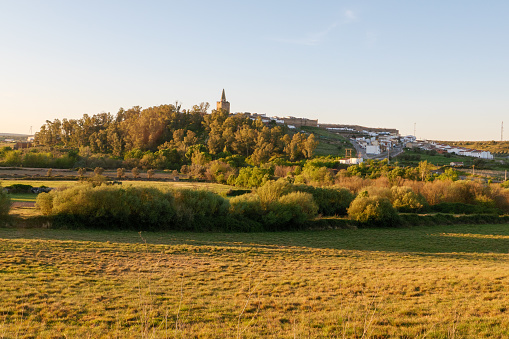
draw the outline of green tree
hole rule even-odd
[[[420,176],[421,181],[425,181],[426,179],[430,177],[431,171],[433,169],[433,165],[425,160],[418,163],[418,169]]]

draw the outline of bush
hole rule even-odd
[[[179,229],[186,230],[195,230],[200,231],[212,229],[221,229],[221,226],[217,219],[228,216],[229,206],[229,201],[222,197],[210,191],[183,189],[181,190],[176,190],[172,192],[175,198],[176,216]]]
[[[270,169],[264,169],[257,167],[249,168],[251,167],[246,167],[239,170],[239,174],[235,180],[235,186],[249,188],[259,187],[266,183],[270,178]]]
[[[500,210],[496,208],[491,206],[476,205],[461,203],[447,202],[443,202],[429,207],[430,211],[439,213],[460,214],[500,214]]]
[[[175,211],[173,196],[152,188],[138,188],[130,187],[126,189],[116,187],[102,186],[94,187],[86,183],[75,187],[59,191],[55,190],[48,193],[39,194],[36,201],[36,205],[44,214],[53,216],[56,223],[61,226],[74,227],[91,227],[105,229],[161,230],[173,228]]]
[[[0,186],[0,218],[3,219],[9,214],[10,209],[11,205],[11,201],[10,198],[6,192]]]
[[[233,217],[239,220],[244,220],[254,222],[260,225],[264,230],[269,231],[289,230],[300,229],[305,226],[307,222],[317,214],[318,208],[311,194],[302,192],[292,192],[284,195],[274,194],[263,203],[261,198],[256,194],[247,194],[230,199],[230,212]],[[269,187],[273,188],[279,186],[276,181]],[[279,196],[276,198],[272,197]]]
[[[263,215],[267,212],[262,208],[261,200],[258,195],[254,194],[247,194],[239,196],[230,199],[230,212],[232,216],[239,219],[243,219],[252,220],[258,222],[262,222]]]
[[[293,192],[279,198],[279,199],[268,204],[267,208],[267,212],[262,218],[266,230],[275,231],[302,229],[306,222],[317,214],[318,208],[311,194],[302,192]]]
[[[421,195],[414,192],[410,187],[406,186],[393,186],[390,191],[390,197],[393,207],[399,211],[404,212],[417,212],[423,209],[427,204],[425,198]]]
[[[323,186],[330,185],[334,182],[334,178],[333,173],[329,168],[325,167],[316,167],[307,163],[302,170],[302,173],[295,178],[296,182],[300,183],[317,185],[318,186]]]
[[[400,217],[390,202],[387,198],[377,196],[369,197],[364,194],[360,194],[357,198],[355,198],[348,209],[348,214],[350,218],[364,224],[380,227],[390,227],[399,226],[401,223]]]
[[[268,181],[262,186],[257,189],[256,192],[260,200],[262,205],[265,206],[270,203],[276,201],[281,197],[293,191],[293,186],[289,182],[284,179],[280,179],[276,181]]]
[[[347,210],[349,206],[354,199],[354,195],[346,188],[321,188],[303,185],[299,185],[294,188],[296,191],[305,192],[312,194],[314,200],[318,207],[318,213],[324,216],[345,215],[347,214]]]
[[[30,185],[22,184],[13,184],[13,185],[6,187],[8,188],[10,193],[30,193],[32,188],[34,188]]]

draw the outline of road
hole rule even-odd
[[[361,157],[364,159],[382,160],[387,158],[387,152],[383,152],[383,153],[378,155],[370,154],[366,154],[365,150],[354,140],[350,138],[350,141],[354,147],[357,153],[357,157]],[[396,146],[390,149],[390,159],[394,158],[395,157],[403,152],[403,147],[401,146]]]

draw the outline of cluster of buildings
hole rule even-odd
[[[279,117],[278,116],[268,117],[264,114],[245,112],[234,113],[235,114],[243,114],[254,120],[261,119],[265,124],[274,121],[278,124],[287,126],[292,129],[300,128],[304,126],[319,127],[325,128],[331,131],[358,134],[363,136],[351,139],[367,154],[372,155],[378,155],[388,150],[397,146],[401,146],[409,148],[420,148],[426,150],[434,150],[442,154],[449,153],[483,159],[493,159],[493,155],[488,151],[484,151],[452,146],[438,143],[437,142],[417,141],[415,136],[411,135],[405,136],[400,136],[399,131],[395,129],[375,128],[370,128],[354,125],[324,124],[318,124],[318,119],[314,120],[305,118],[299,118],[291,116]],[[217,102],[217,110],[224,110],[230,113],[230,104],[226,99],[224,88],[223,90],[221,100]],[[362,162],[362,158],[351,158],[342,160],[346,164],[357,164]]]
[[[360,148],[364,150],[366,154],[373,155],[378,155],[388,150],[400,145],[405,145],[410,142],[415,142],[415,136],[406,136],[402,137],[396,134],[392,134],[388,132],[383,132],[363,131],[363,134],[368,135],[351,139],[360,147]]]
[[[275,124],[286,125],[292,129],[300,128],[305,126],[326,128],[333,131],[359,133],[369,133],[367,132],[384,134],[399,134],[399,131],[395,129],[373,128],[369,128],[368,132],[366,127],[354,125],[326,124],[319,124],[317,119],[302,118],[291,116],[286,116],[282,117],[276,116],[268,117],[264,114],[247,112],[242,112],[230,113],[230,102],[226,100],[224,88],[222,92],[221,100],[217,101],[216,110],[223,110],[231,114],[242,114],[247,116],[253,120],[257,120],[259,117],[265,124],[275,120]]]
[[[493,155],[491,152],[487,151],[471,149],[463,147],[454,146],[443,144],[436,142],[432,142],[420,141],[410,145],[413,147],[417,147],[426,150],[434,150],[438,153],[443,154],[447,154],[447,153],[477,158],[490,160],[493,159]]]

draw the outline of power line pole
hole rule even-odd
[[[503,141],[503,122],[502,120],[501,129],[501,141]]]

